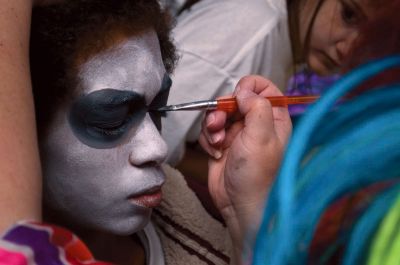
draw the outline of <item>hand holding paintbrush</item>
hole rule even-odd
[[[242,78],[233,94],[234,98],[216,100],[212,105],[207,106],[207,102],[200,103],[200,109],[207,109],[212,108],[226,111],[208,111],[205,115],[202,125],[202,130],[199,141],[204,150],[212,157],[208,164],[208,187],[215,204],[222,214],[231,233],[234,242],[243,242],[251,244],[253,242],[243,241],[245,235],[248,240],[258,226],[267,194],[279,168],[280,162],[291,132],[292,127],[288,109],[284,107],[274,107],[292,104],[291,97],[284,97],[279,89],[268,80],[257,76]],[[316,100],[314,98],[307,98],[307,102]],[[247,247],[238,246],[239,250]],[[249,233],[241,233],[245,230]]]

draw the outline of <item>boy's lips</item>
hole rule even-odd
[[[162,192],[160,187],[156,188],[158,189],[153,189],[150,191],[148,191],[139,195],[129,197],[129,201],[137,205],[148,208],[154,208],[158,206],[161,203],[162,199]]]

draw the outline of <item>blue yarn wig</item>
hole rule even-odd
[[[331,87],[306,113],[299,122],[294,131],[279,174],[268,199],[254,248],[253,265],[267,264],[272,265],[297,264],[331,264],[332,258],[326,253],[341,253],[334,263],[349,264],[359,264],[365,261],[365,252],[368,251],[369,241],[383,217],[397,198],[400,186],[396,180],[400,178],[400,84],[394,84],[372,89],[348,100],[337,106],[336,103],[342,98],[352,92],[365,81],[388,69],[400,66],[400,56],[392,56],[365,64],[344,76]],[[388,186],[369,200],[367,206],[358,211],[358,215],[343,235],[339,235],[337,239],[324,249],[324,255],[329,257],[315,260],[310,257],[310,247],[317,234],[318,226],[325,212],[343,195],[355,193],[361,189],[383,181],[392,181],[394,184]]]

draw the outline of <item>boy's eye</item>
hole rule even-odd
[[[119,144],[128,134],[133,128],[137,128],[146,115],[147,109],[144,97],[131,91],[125,91],[109,89],[103,89],[81,97],[72,104],[69,115],[69,122],[75,135],[80,141],[89,146],[100,149],[105,148],[112,148]]]
[[[123,106],[119,106],[117,111],[111,108],[110,111],[114,115],[103,115],[106,117],[98,117],[92,120],[88,120],[88,126],[92,128],[95,132],[101,133],[108,136],[116,136],[119,134],[123,134],[127,128],[137,116],[137,114],[143,113],[146,109],[143,102],[142,104],[134,103],[129,104],[129,103]]]
[[[91,127],[97,132],[103,134],[107,136],[116,136],[123,133],[124,131],[124,127],[127,123],[126,121],[122,120],[123,121],[109,122],[110,123],[92,124]]]
[[[117,129],[123,125],[124,123],[124,122],[122,119],[121,121],[109,122],[110,123],[97,124],[97,125],[95,124],[92,126],[100,129],[110,130],[114,130]]]

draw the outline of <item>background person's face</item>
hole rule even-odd
[[[320,74],[324,75],[337,72],[342,66],[345,58],[348,54],[349,49],[351,45],[357,37],[360,24],[368,18],[367,13],[368,9],[362,5],[363,0],[324,0],[316,16],[312,29],[309,41],[308,53],[306,53],[306,60],[311,69]],[[300,29],[301,36],[304,42],[307,27],[308,27],[305,16],[311,16],[311,12],[307,14],[302,11],[302,25]],[[305,5],[315,5],[319,1],[312,0],[308,0]]]
[[[166,93],[159,93],[169,89],[161,56],[157,37],[154,32],[150,31],[134,37],[91,58],[79,68],[79,81],[80,95],[60,110],[49,128],[49,135],[41,145],[41,149],[45,179],[44,184],[45,203],[60,212],[76,224],[89,228],[105,230],[117,234],[130,234],[139,230],[147,224],[153,207],[160,203],[160,188],[164,181],[164,175],[159,166],[166,156],[167,147],[154,123],[154,117],[150,117],[146,107],[157,101],[166,101]]]

